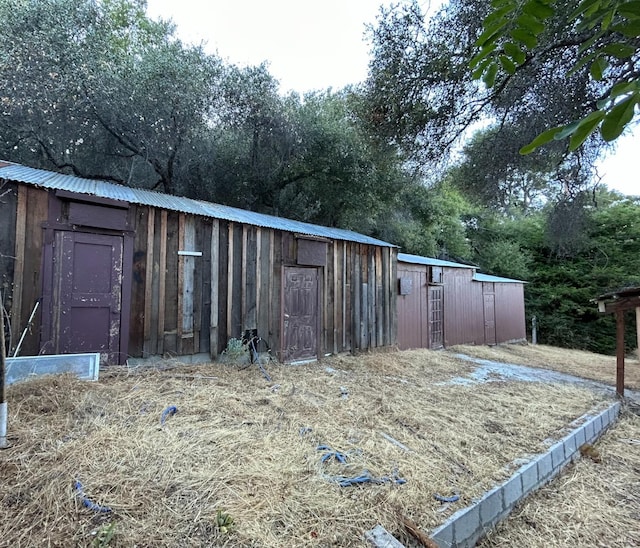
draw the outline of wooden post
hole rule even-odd
[[[625,352],[624,339],[624,310],[616,310],[616,354],[617,358],[616,379],[616,392],[619,397],[624,397],[624,356]]]
[[[5,391],[5,385],[6,377],[5,373],[6,363],[6,355],[4,329],[5,325],[4,310],[2,297],[2,293],[0,291],[0,450],[8,447],[6,438],[7,426],[7,415],[8,415]]]
[[[639,362],[640,360],[640,307],[636,307],[635,312],[636,310],[636,319],[637,345],[637,355]]]

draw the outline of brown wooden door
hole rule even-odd
[[[314,268],[284,267],[283,316],[283,351],[284,361],[289,362],[293,361],[318,358],[318,335],[320,322],[319,307],[319,294],[318,271]]]
[[[56,235],[56,246],[54,270],[53,315],[54,339],[57,353],[101,352],[101,362],[119,363],[123,264],[123,238],[119,236],[60,231]]]
[[[400,349],[428,348],[428,327],[427,284],[426,271],[412,270],[403,270],[399,272],[400,294],[397,298],[398,322],[398,345]]]
[[[443,333],[444,319],[443,286],[429,286],[429,324],[430,344],[429,348],[434,349],[442,349],[444,338]]]

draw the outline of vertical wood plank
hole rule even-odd
[[[340,305],[342,301],[342,297],[340,293],[340,281],[342,277],[342,273],[338,265],[338,255],[339,249],[342,245],[342,242],[335,240],[333,244],[332,251],[333,275],[333,353],[336,354],[339,352],[339,341],[340,331],[339,327],[340,321]]]
[[[636,307],[635,311],[636,317],[637,346],[638,346],[637,350],[638,358],[639,362],[640,360],[640,307]]]
[[[16,333],[20,333],[25,327],[38,299],[42,296],[42,268],[44,237],[44,231],[41,224],[49,218],[49,192],[39,188],[27,187],[27,218],[25,230],[23,260],[23,278],[15,278],[22,293],[21,311],[20,315],[22,324],[19,324]],[[23,355],[31,355],[38,354],[40,350],[40,335],[42,311],[39,306],[31,326],[22,344],[20,352]]]
[[[368,348],[374,348],[378,346],[377,342],[376,317],[376,303],[375,299],[376,289],[375,253],[375,248],[372,246],[368,246],[368,285],[368,328]]]
[[[164,303],[166,296],[166,281],[167,259],[167,235],[168,215],[166,210],[162,210],[160,218],[160,228],[159,241],[160,245],[158,277],[158,296],[160,305],[158,313],[157,334],[157,351],[161,356],[164,352],[165,307]]]
[[[177,298],[176,321],[176,348],[178,356],[183,354],[182,341],[184,315],[183,313],[184,301],[183,297],[184,291],[184,279],[185,257],[176,254],[172,259],[177,261]],[[185,223],[185,214],[181,212],[178,216],[178,233],[177,250],[184,250]]]
[[[376,274],[375,278],[376,282],[376,317],[377,339],[378,346],[386,346],[384,334],[384,324],[383,320],[384,308],[383,290],[382,261],[382,256],[383,250],[380,248],[375,248],[375,268]]]
[[[362,347],[361,340],[361,322],[362,318],[361,307],[362,279],[361,274],[361,263],[359,249],[359,244],[352,245],[353,267],[352,289],[353,293],[351,314],[352,336],[352,346],[356,351]]]
[[[227,332],[227,341],[233,337],[233,324],[232,317],[233,295],[233,275],[234,251],[234,223],[229,223],[228,236],[228,249],[227,272],[227,300],[226,304]]]
[[[624,321],[624,310],[617,310],[616,313],[616,390],[617,394],[620,398],[624,398],[625,361],[625,344]]]
[[[210,299],[211,303],[210,322],[210,354],[212,358],[217,357],[219,351],[218,342],[218,328],[219,306],[219,223],[218,219],[214,219],[212,224],[211,245],[210,251],[211,255],[211,292]]]
[[[258,328],[260,335],[267,339],[269,345],[274,345],[270,332],[273,330],[271,326],[271,308],[274,304],[271,299],[270,287],[273,276],[273,229],[262,229],[260,239],[259,237],[260,247],[259,260],[258,265],[259,281],[257,290],[259,294],[258,321]]]
[[[14,266],[14,284],[11,314],[11,326],[14,333],[21,333],[22,315],[23,285],[24,273],[26,229],[27,213],[27,187],[19,184],[18,188],[16,230],[14,255],[15,259]]]
[[[241,267],[241,271],[239,274],[241,278],[241,294],[240,298],[241,304],[241,319],[243,328],[248,327],[247,323],[247,284],[248,280],[247,263],[247,253],[248,231],[248,226],[243,223],[242,230],[242,244]]]
[[[390,274],[388,282],[389,302],[390,326],[390,344],[396,344],[397,338],[397,307],[396,303],[397,297],[396,285],[397,275],[397,248],[388,248],[390,267]]]
[[[262,228],[258,227],[256,230],[255,240],[255,262],[256,266],[255,275],[255,321],[258,332],[261,336],[261,326],[259,321],[262,302],[261,301],[262,262]],[[266,332],[265,337],[266,339]]]
[[[144,302],[144,330],[143,357],[147,357],[152,353],[151,344],[151,337],[153,321],[152,320],[152,312],[154,268],[154,243],[155,221],[155,208],[148,206],[147,224],[145,285]]]

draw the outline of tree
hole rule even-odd
[[[179,171],[189,150],[188,143],[206,131],[220,67],[219,59],[204,54],[199,48],[185,47],[173,37],[170,23],[151,21],[145,14],[144,0],[21,0],[17,2],[0,0],[0,54],[2,155],[9,158],[40,166],[69,171],[77,175],[157,188],[173,193],[180,187]]]
[[[428,176],[432,171],[442,172],[442,166],[479,125],[491,125],[506,143],[511,133],[523,147],[548,127],[571,122],[599,97],[594,88],[587,67],[580,67],[567,76],[567,69],[574,65],[571,57],[548,54],[526,64],[516,73],[498,81],[491,87],[469,77],[469,60],[483,31],[482,20],[489,11],[490,5],[482,0],[452,0],[427,22],[416,1],[382,12],[375,28],[371,29],[372,59],[364,92],[368,100],[370,124],[391,142],[397,143]],[[569,186],[579,190],[590,181],[593,164],[603,143],[591,136],[577,155],[567,155],[567,146],[558,140],[549,143],[544,153],[552,157],[559,174]],[[518,149],[510,148],[492,148],[491,152],[502,166],[519,165]],[[562,20],[556,17],[549,25],[548,33],[540,37],[540,43],[551,44],[555,35],[562,31]],[[572,173],[568,180],[562,173]]]
[[[483,31],[475,43],[477,50],[470,62],[474,78],[483,80],[488,88],[502,87],[531,64],[547,64],[553,59],[566,59],[563,73],[569,77],[588,69],[591,87],[595,92],[595,98],[586,105],[579,117],[567,123],[559,120],[522,149],[522,153],[528,153],[554,140],[569,138],[569,150],[577,150],[598,128],[604,141],[612,141],[619,137],[636,116],[640,102],[640,2],[624,0],[575,0],[571,2],[559,2],[555,0],[494,0],[483,24]],[[521,101],[528,101],[527,88],[522,89]]]

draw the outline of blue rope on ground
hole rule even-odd
[[[80,481],[76,480],[74,483],[74,488],[80,499],[84,507],[96,512],[105,513],[112,512],[112,509],[109,507],[100,505],[92,501],[84,494],[82,485]]]
[[[456,502],[460,499],[460,495],[455,495],[448,497],[442,496],[438,494],[434,494],[434,498],[438,501],[444,503],[451,503]]]
[[[342,487],[346,487],[359,484],[368,483],[380,484],[392,482],[401,485],[407,482],[405,479],[397,477],[397,474],[392,477],[383,477],[377,478],[373,476],[367,471],[363,471],[362,475],[351,478],[345,477],[339,477],[331,478],[335,481]]]
[[[161,427],[163,425],[168,417],[173,415],[177,413],[178,410],[176,406],[172,405],[173,406],[168,406],[162,413],[160,420]]]
[[[346,464],[346,459],[347,459],[346,455],[340,452],[334,450],[330,447],[326,445],[320,445],[315,449],[318,451],[326,451],[324,455],[321,458],[321,463],[324,463],[333,458],[342,464]]]
[[[377,478],[371,475],[368,470],[364,470],[359,476],[352,477],[340,476],[326,476],[326,480],[336,483],[342,487],[346,487],[360,484],[369,483],[379,484],[388,483],[394,483],[401,485],[407,482],[404,478],[399,477],[396,470],[391,477],[386,476]],[[322,444],[317,446],[316,451],[326,451],[319,461],[323,464],[333,459],[342,464],[347,464],[347,454],[335,450],[327,445]]]
[[[261,372],[264,378],[269,382],[273,381],[272,380],[271,376],[270,376],[261,363],[258,362],[258,365]]]

